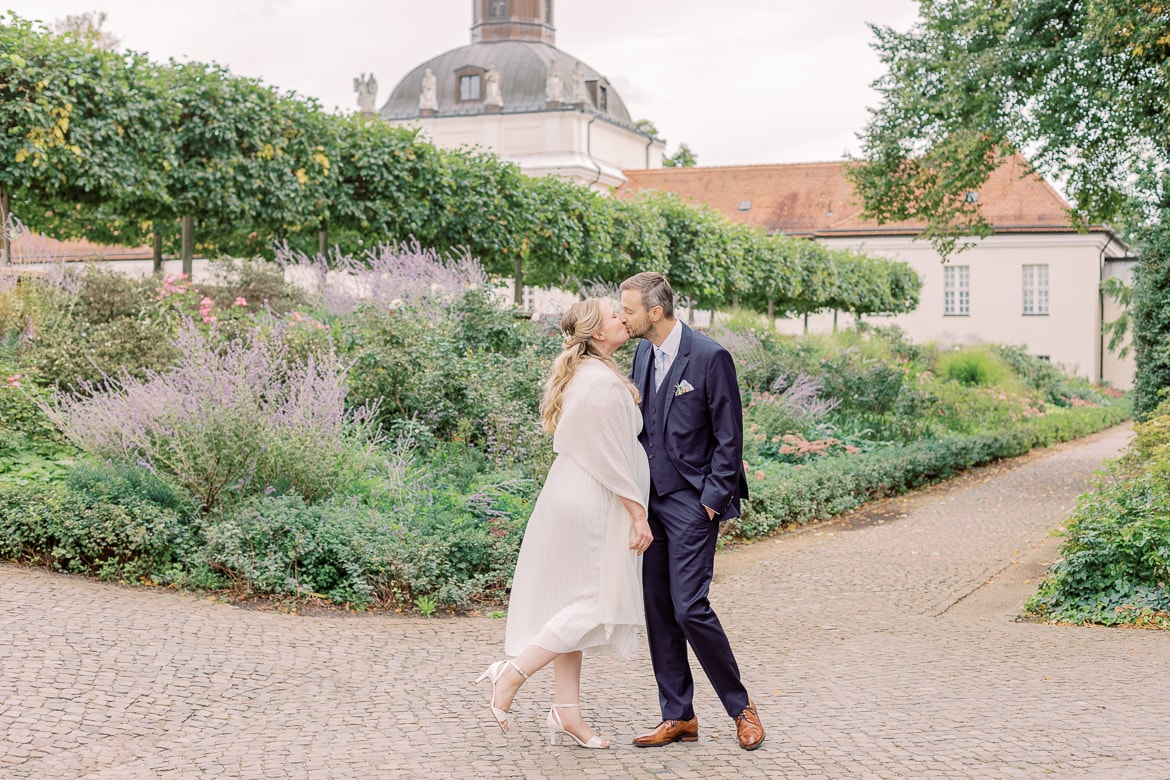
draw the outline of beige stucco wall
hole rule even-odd
[[[662,141],[650,141],[636,133],[576,109],[516,114],[486,114],[458,117],[425,117],[393,123],[421,128],[424,137],[443,148],[477,147],[494,152],[502,158],[517,163],[525,173],[536,176],[554,174],[603,191],[626,182],[623,170],[661,168],[664,149]]]
[[[1104,379],[1114,386],[1123,389],[1131,389],[1135,372],[1135,363],[1132,345],[1132,322],[1128,332],[1116,351],[1110,352],[1106,346],[1102,371]],[[1136,259],[1106,261],[1103,277],[1107,278],[1117,276],[1127,287],[1133,284],[1133,271],[1137,263]],[[1117,320],[1122,313],[1121,307],[1110,297],[1103,295],[1103,322],[1111,322]],[[1117,354],[1124,348],[1128,348],[1126,357],[1122,358]],[[1106,336],[1103,341],[1107,345],[1110,338]]]
[[[969,267],[970,313],[966,316],[944,316],[944,265],[929,243],[907,237],[826,239],[823,244],[908,262],[924,279],[918,308],[914,312],[894,317],[865,317],[868,322],[897,324],[915,341],[957,345],[991,343],[1023,345],[1030,354],[1046,356],[1082,376],[1095,380],[1103,379],[1122,389],[1132,387],[1132,357],[1124,361],[1108,356],[1102,361],[1100,278],[1105,257],[1125,251],[1103,233],[1074,234],[998,235],[976,241],[972,247],[950,258],[949,265]],[[1049,313],[1045,316],[1023,314],[1023,265],[1049,265]],[[809,327],[813,333],[832,330],[832,314],[810,316]],[[801,332],[803,324],[796,320],[780,320],[780,327],[787,332]],[[849,315],[838,315],[839,327],[851,325]]]

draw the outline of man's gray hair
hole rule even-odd
[[[663,274],[656,272],[643,272],[626,279],[620,286],[621,291],[635,290],[640,293],[644,307],[649,310],[656,306],[662,306],[664,318],[674,318],[674,293],[667,279]]]

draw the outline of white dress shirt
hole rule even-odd
[[[655,347],[655,363],[656,369],[655,382],[656,390],[669,375],[672,365],[681,345],[682,324],[679,320],[675,320],[674,327],[660,346]],[[659,367],[662,373],[659,374]]]

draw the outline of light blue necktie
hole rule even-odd
[[[655,359],[655,390],[657,391],[665,377],[665,353],[657,347],[654,347]]]

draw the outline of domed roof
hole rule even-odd
[[[572,74],[578,66],[588,87],[584,110],[636,131],[624,102],[603,76],[583,62],[546,43],[531,41],[505,40],[473,43],[447,52],[417,66],[398,83],[379,113],[386,120],[412,119],[420,116],[419,100],[425,73],[428,67],[436,78],[437,110],[431,115],[439,117],[485,114],[484,100],[459,100],[459,80],[462,75],[484,73],[493,65],[500,75],[500,89],[503,104],[498,113],[518,113],[550,110],[546,98],[546,91],[549,68],[554,61],[559,63],[564,90],[568,96],[573,94]]]

